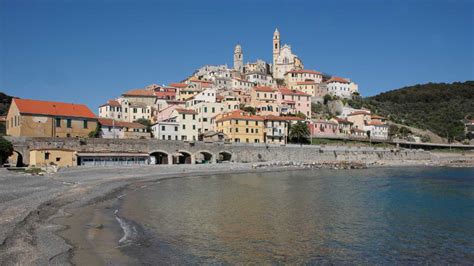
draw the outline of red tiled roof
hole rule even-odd
[[[376,120],[374,121],[367,122],[367,125],[382,126],[386,126],[386,124],[381,122],[381,121]]]
[[[221,118],[220,118],[215,122],[219,122],[229,120],[250,120],[263,121],[263,117],[255,115],[253,115],[250,113],[240,110],[237,110],[223,114]]]
[[[266,115],[268,116],[264,116],[264,120],[278,121],[282,121],[299,120],[303,120],[305,119],[298,117],[286,116],[282,116]]]
[[[147,127],[139,123],[133,122],[129,122],[119,121],[107,118],[99,118],[98,121],[102,126],[109,126],[122,127],[133,128],[137,128],[142,129]]]
[[[306,70],[302,69],[304,70],[292,70],[285,73],[285,75],[288,73],[300,73],[315,74],[321,75],[323,73],[313,70]]]
[[[337,123],[332,121],[324,120],[317,120],[313,122],[315,123],[319,123],[328,124],[337,125]]]
[[[310,96],[310,95],[298,90],[292,90],[285,88],[280,88],[279,90],[281,94],[286,95],[295,95],[306,96]]]
[[[264,86],[257,86],[253,88],[255,91],[264,92],[273,92],[277,91],[273,88]]]
[[[134,96],[151,97],[155,97],[155,93],[153,90],[141,89],[132,89],[134,90],[130,90],[122,94],[122,95],[127,96]]]
[[[351,83],[348,80],[340,77],[331,77],[330,79],[325,82],[328,83],[337,82],[342,83]]]
[[[185,88],[189,85],[188,84],[182,83],[172,83],[167,86],[178,88]]]
[[[167,97],[171,98],[175,98],[176,94],[175,92],[169,91],[158,91],[156,92],[155,93],[156,97],[161,98],[165,98]]]
[[[108,100],[106,104],[101,105],[100,107],[105,106],[110,106],[119,107],[121,106],[119,102],[116,100]]]
[[[295,84],[300,85],[312,85],[316,84],[315,81],[304,81],[302,82],[298,82]]]
[[[338,123],[347,124],[354,124],[346,119],[341,118],[337,117],[335,119]]]
[[[371,118],[372,119],[385,119],[385,117],[380,116],[376,115],[372,115]]]
[[[12,99],[18,108],[20,113],[25,114],[34,114],[39,115],[58,116],[71,117],[88,118],[96,118],[95,114],[85,105],[81,104],[77,104],[58,102],[45,101],[26,99]]]
[[[370,115],[370,112],[362,110],[358,111],[355,111],[349,114],[348,116],[359,115],[363,114],[364,115]]]
[[[206,83],[211,84],[214,82],[211,81],[203,80],[195,79],[191,79],[190,82],[191,82]]]
[[[175,110],[179,113],[190,114],[196,114],[196,111],[194,110],[188,109],[178,108]]]

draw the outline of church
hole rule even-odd
[[[302,62],[292,51],[290,46],[286,44],[281,46],[280,34],[277,28],[273,36],[273,62],[271,66],[270,66],[261,60],[257,60],[255,63],[251,63],[243,64],[243,54],[242,47],[238,43],[234,50],[234,70],[239,72],[243,74],[249,72],[257,72],[265,74],[270,71],[274,79],[284,79],[285,73],[294,70],[299,70],[304,68]]]

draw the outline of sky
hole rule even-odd
[[[474,80],[474,0],[431,0],[377,1],[373,0],[319,1],[249,1],[203,1],[61,0],[0,0],[0,91],[16,97],[87,104],[96,113],[98,106],[128,90],[154,84],[167,84],[184,79],[199,67],[208,64],[233,64],[233,48],[238,42],[242,45],[245,62],[261,59],[272,62],[272,38],[275,28],[279,29],[282,42],[290,45],[294,53],[303,60],[304,68],[351,79],[358,84],[362,96],[369,96],[406,86],[431,82],[448,82]]]

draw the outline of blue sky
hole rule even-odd
[[[151,1],[74,0],[50,1],[0,0],[0,91],[17,97],[83,103],[88,105],[96,112],[97,106],[129,89],[143,87],[151,83],[166,84],[183,79],[204,64],[232,64],[233,48],[238,41],[243,47],[245,62],[261,59],[271,62],[273,32],[276,26],[280,30],[282,41],[291,45],[294,53],[302,59],[306,68],[350,78],[356,82],[364,96],[419,83],[474,80],[474,1],[418,1],[414,0],[398,1]]]

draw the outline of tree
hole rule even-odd
[[[398,133],[399,129],[399,127],[395,125],[391,124],[390,123],[388,130],[388,135],[391,139]]]
[[[97,125],[95,129],[93,131],[89,132],[88,137],[91,138],[98,138],[100,134],[101,128],[100,124],[98,122]]]
[[[300,112],[299,112],[294,116],[304,119],[306,119],[306,115],[304,113]]]
[[[0,164],[2,165],[7,161],[8,157],[12,155],[13,153],[13,147],[12,143],[7,140],[3,137],[0,137]]]
[[[324,99],[324,104],[327,105],[327,103],[333,99],[331,95],[327,94],[325,96],[324,94],[323,101]]]
[[[253,115],[257,114],[256,113],[256,109],[254,107],[250,106],[241,106],[241,108],[240,109],[246,112],[248,112],[252,114]]]
[[[141,118],[137,120],[134,122],[139,123],[143,125],[147,127],[146,128],[147,132],[151,132],[151,128],[152,124],[150,120],[143,118]]]
[[[304,143],[310,143],[309,139],[310,133],[308,126],[303,122],[299,121],[295,124],[290,126],[289,133],[289,138],[290,142],[303,144]]]

